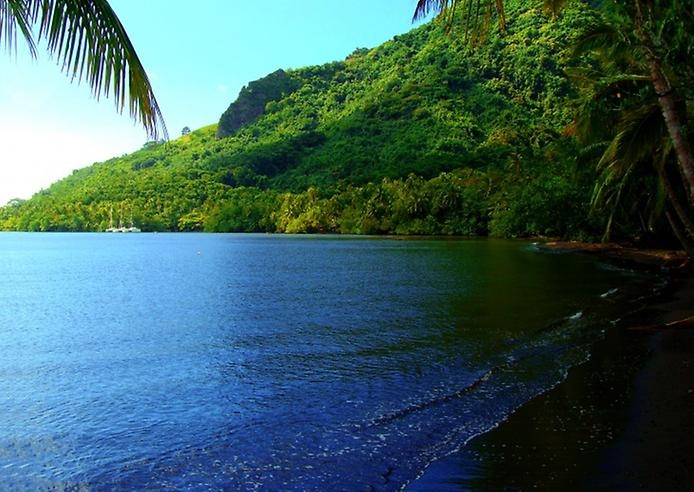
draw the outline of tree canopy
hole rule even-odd
[[[692,49],[691,40],[694,36],[694,18],[691,2],[686,0],[622,0],[610,2],[604,1],[595,2],[602,16],[601,23],[590,27],[577,43],[577,48],[585,54],[591,53],[598,68],[590,63],[588,55],[583,59],[587,69],[583,71],[584,84],[601,88],[586,97],[604,105],[607,88],[624,99],[617,105],[611,104],[613,119],[604,115],[603,121],[612,119],[612,126],[601,129],[607,134],[612,133],[612,141],[598,163],[603,175],[596,186],[595,204],[606,203],[604,198],[610,194],[613,212],[607,226],[606,237],[610,234],[616,204],[626,201],[633,205],[635,197],[626,198],[622,191],[635,166],[650,162],[655,168],[655,181],[665,197],[660,206],[650,206],[650,216],[664,213],[674,232],[688,251],[694,252],[694,149],[689,128],[687,103],[692,100]],[[425,16],[432,10],[450,26],[456,23],[462,24],[465,38],[472,46],[489,31],[490,20],[495,9],[502,31],[507,24],[503,0],[418,0],[414,18]],[[545,9],[555,15],[565,7],[565,0],[544,0]],[[672,179],[666,165],[668,159],[675,161],[679,177]],[[624,85],[642,85],[639,90],[624,91]],[[577,118],[590,122],[591,117],[578,113]],[[595,115],[596,105],[587,110],[590,114]],[[651,128],[651,133],[642,132],[644,127]],[[668,202],[669,211],[661,205]],[[655,108],[660,109],[660,119],[657,115]]]
[[[344,60],[306,68],[279,71],[247,85],[220,118],[220,124],[194,131],[165,145],[154,139],[137,152],[80,170],[28,200],[0,209],[0,226],[15,230],[104,230],[111,210],[132,210],[134,222],[144,230],[174,230],[375,233],[382,234],[465,234],[509,236],[547,235],[580,239],[599,239],[606,229],[613,239],[671,246],[679,233],[686,239],[692,210],[646,61],[632,55],[641,49],[632,28],[621,49],[597,38],[601,25],[624,33],[611,16],[625,20],[624,14],[597,10],[583,2],[568,2],[557,17],[529,0],[504,1],[505,30],[491,29],[485,42],[471,50],[465,36],[456,36],[447,23],[431,22],[372,49],[359,48]],[[678,89],[682,117],[689,116],[691,96],[681,87],[692,87],[691,64],[673,51],[662,59]],[[671,45],[686,54],[687,43]]]

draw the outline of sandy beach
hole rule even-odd
[[[670,298],[654,306],[666,327],[652,331],[646,337],[647,357],[633,384],[634,390],[629,402],[629,411],[625,430],[618,440],[608,449],[595,478],[595,484],[606,490],[694,490],[694,275],[690,274],[680,280]]]
[[[526,404],[495,429],[473,440],[460,451],[431,465],[422,478],[409,485],[409,491],[586,490],[633,491],[694,490],[694,272],[682,255],[663,252],[645,253],[641,251],[607,247],[589,249],[587,253],[600,255],[612,261],[637,265],[641,268],[663,269],[669,279],[669,285],[664,291],[632,316],[606,332],[605,338],[596,343],[590,361],[572,369],[563,383]],[[551,247],[581,251],[580,246],[573,249],[562,244]]]

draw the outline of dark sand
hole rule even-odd
[[[694,491],[694,320],[671,324],[694,316],[694,273],[681,256],[656,253],[652,255],[619,250],[613,258],[599,250],[592,251],[616,261],[670,269],[671,284],[668,289],[632,317],[606,333],[605,339],[597,342],[588,362],[572,369],[563,383],[525,405],[497,428],[473,440],[459,452],[432,464],[423,476],[408,487],[408,491],[523,491],[527,490]]]

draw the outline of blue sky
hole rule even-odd
[[[343,59],[358,47],[371,48],[413,28],[411,17],[416,0],[267,0],[261,1],[211,0],[111,0],[111,5],[123,23],[150,77],[171,137],[176,138],[184,126],[196,129],[216,122],[244,85],[279,68],[295,68]],[[94,100],[88,85],[72,82],[42,50],[37,60],[29,58],[20,41],[16,56],[4,51],[0,54],[0,206],[12,198],[26,198],[76,169],[139,149],[148,140],[145,131],[125,114],[119,116],[111,99]]]

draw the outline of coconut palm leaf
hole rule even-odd
[[[500,30],[505,30],[507,23],[503,0],[418,0],[414,12],[413,21],[418,21],[423,19],[433,12],[438,16],[444,19],[449,29],[452,25],[457,11],[461,11],[465,37],[473,43],[485,37],[491,25],[491,20],[494,13],[498,14],[498,22]],[[543,0],[543,6],[546,12],[556,17],[565,5],[567,0]]]
[[[463,31],[465,38],[465,42],[475,45],[485,38],[490,28],[492,18],[496,12],[500,30],[505,30],[506,24],[504,5],[502,0],[418,0],[413,17],[413,22],[423,19],[433,12],[445,22],[447,29],[451,29],[457,17],[458,11],[463,24]]]
[[[0,40],[3,40],[8,51],[12,51],[16,47],[17,30],[19,30],[27,42],[31,55],[36,57],[36,48],[31,33],[31,29],[32,21],[26,8],[25,2],[8,0],[0,0]]]
[[[592,203],[594,209],[608,210],[608,219],[606,224],[604,240],[608,240],[613,228],[616,217],[623,215],[638,216],[642,219],[643,229],[652,230],[664,215],[668,205],[673,206],[687,233],[691,231],[691,219],[680,203],[672,186],[665,186],[667,182],[668,167],[673,168],[673,147],[660,113],[660,109],[656,101],[651,100],[627,110],[622,111],[619,119],[616,123],[616,133],[605,149],[598,165],[599,177],[596,183]]]
[[[625,162],[631,165],[651,160],[654,155],[659,155],[664,148],[664,144],[667,139],[667,135],[657,102],[651,102],[623,112],[620,120],[617,124],[619,130],[598,164],[598,171],[607,166],[613,166],[617,163]]]
[[[36,53],[32,27],[38,27],[38,42],[45,41],[49,54],[57,60],[63,71],[79,81],[87,80],[95,97],[112,96],[119,112],[123,111],[127,100],[130,116],[141,122],[152,138],[169,138],[159,106],[144,68],[122,24],[106,0],[0,0],[0,36],[8,47],[14,46],[17,30],[21,32],[28,44],[32,55]]]
[[[623,27],[610,24],[598,24],[574,40],[571,49],[571,56],[577,58],[588,54],[597,59],[605,66],[619,67],[623,69],[629,67],[633,70],[635,66],[645,70],[645,66],[641,48],[626,34]]]

